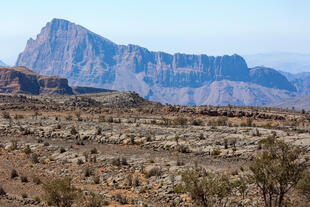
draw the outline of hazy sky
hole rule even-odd
[[[164,51],[171,53],[177,52],[188,53],[204,53],[209,55],[238,54],[247,54],[271,52],[287,52],[310,53],[310,0],[173,0],[48,0],[2,0],[0,10],[0,59],[9,64],[14,64],[19,53],[24,49],[26,42],[30,37],[35,38],[45,24],[53,18],[63,18],[81,25],[119,44],[137,44],[151,50]]]

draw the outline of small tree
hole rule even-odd
[[[189,193],[196,204],[201,205],[205,207],[218,206],[226,206],[228,201],[228,197],[232,192],[234,186],[230,181],[228,177],[224,175],[208,173],[204,173],[196,170],[187,170],[182,173],[182,183],[180,187],[184,193],[185,192]]]
[[[255,159],[253,163],[250,167],[252,173],[249,177],[256,185],[260,190],[262,194],[266,207],[278,206],[279,207],[283,206],[284,197],[291,189],[295,187],[301,178],[305,169],[305,163],[300,162],[299,158],[302,153],[302,150],[298,148],[285,143],[284,142],[273,137],[269,137],[262,141],[263,147],[263,153]]]
[[[67,178],[63,178],[65,179],[57,179],[51,180],[43,184],[44,197],[47,202],[57,206],[58,207],[70,207],[73,203],[76,198],[77,198],[77,194],[74,189],[71,185],[71,179]]]

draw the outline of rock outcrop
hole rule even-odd
[[[204,98],[210,95],[210,91],[217,91],[212,86],[217,85],[224,81],[233,81],[235,87],[240,83],[245,90],[258,90],[256,91],[242,91],[245,96],[260,93],[262,85],[267,96],[273,100],[282,96],[277,94],[272,98],[272,90],[266,90],[270,88],[286,90],[285,94],[293,93],[295,89],[279,72],[268,69],[249,69],[244,59],[238,55],[216,57],[204,55],[189,55],[177,53],[173,55],[162,52],[153,52],[135,45],[118,45],[80,26],[65,20],[53,19],[41,31],[35,40],[31,39],[27,42],[26,48],[19,56],[16,65],[28,67],[40,74],[57,76],[67,78],[71,85],[80,85],[124,91],[135,91],[145,98],[163,103],[196,105],[209,104],[223,105],[228,103],[242,105],[249,104],[262,105],[266,101],[260,102],[259,98],[248,103],[243,100],[255,99],[255,97],[245,97],[237,98],[230,96],[235,93],[228,94],[220,92],[215,96],[224,96],[223,98],[219,97],[216,101],[209,102]],[[265,82],[276,73],[277,79],[272,79],[272,83]],[[227,97],[228,102],[220,102]]]
[[[18,93],[41,94],[69,94],[69,95],[73,94],[72,88],[68,84],[68,80],[64,78],[61,78],[53,76],[45,76],[39,75],[24,67],[12,67],[14,68],[6,67],[0,67],[0,91],[10,93]]]
[[[0,67],[0,92],[5,93],[22,93],[38,95],[39,94],[58,94],[67,95],[80,94],[93,93],[110,92],[111,90],[102,89],[87,87],[73,87],[71,88],[68,84],[68,80],[64,78],[60,78],[55,76],[49,76],[39,75],[30,70],[25,67]]]

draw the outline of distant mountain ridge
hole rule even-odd
[[[246,60],[249,66],[252,67],[260,65],[267,67],[271,67],[277,70],[282,70],[280,71],[288,72],[293,74],[305,72],[310,72],[310,54],[290,53],[285,53],[281,52],[283,53],[264,53],[248,55],[243,55],[243,56]]]
[[[145,98],[164,103],[188,105],[225,105],[229,104],[240,105],[263,105],[284,98],[293,97],[297,89],[285,77],[277,71],[270,68],[260,67],[249,69],[244,59],[238,55],[216,57],[204,55],[189,55],[178,53],[173,55],[162,52],[153,52],[137,45],[119,45],[90,31],[83,27],[62,19],[52,19],[41,31],[35,39],[28,40],[25,50],[19,55],[16,65],[30,68],[39,74],[60,76],[68,79],[71,85],[80,85],[104,88],[123,91],[135,91]]]

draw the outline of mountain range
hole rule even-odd
[[[54,19],[48,22],[35,39],[29,39],[25,49],[18,57],[16,65],[27,67],[39,74],[59,76],[68,79],[71,85],[78,85],[104,88],[122,91],[134,91],[147,99],[163,103],[187,105],[264,105],[292,97],[299,93],[302,94],[309,89],[306,83],[290,82],[285,75],[274,69],[265,67],[255,67],[249,68],[243,57],[236,55],[213,56],[185,54],[177,53],[172,55],[164,52],[154,52],[136,45],[119,45],[78,25],[63,19]]]

